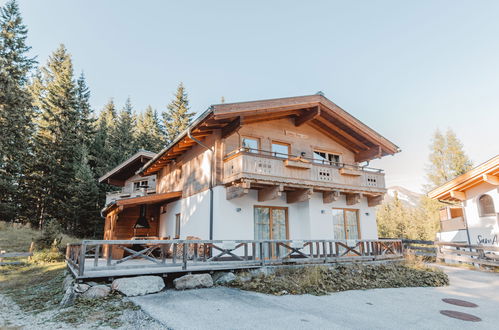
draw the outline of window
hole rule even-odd
[[[314,162],[317,163],[331,165],[339,165],[340,161],[340,155],[326,152],[318,151],[314,151],[313,156]]]
[[[175,237],[173,238],[177,239],[180,238],[180,234],[181,218],[181,214],[179,213],[178,212],[175,216]]]
[[[272,141],[272,155],[276,157],[283,158],[288,158],[288,156],[290,153],[290,146],[289,144],[280,142]]]
[[[137,191],[141,189],[142,188],[147,188],[148,186],[148,181],[146,180],[144,181],[138,181],[133,183],[133,187],[134,191]]]
[[[358,210],[354,209],[333,209],[333,221],[334,235],[334,239],[339,240],[356,239],[360,239],[359,220],[359,214]]]
[[[247,151],[254,153],[258,153],[259,148],[260,150],[260,145],[259,140],[258,138],[244,137],[242,137],[242,139],[241,144],[243,148],[247,149]]]
[[[494,203],[492,197],[486,194],[480,196],[478,200],[479,215],[482,217],[489,216],[494,216],[495,214],[495,210]]]

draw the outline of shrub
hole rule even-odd
[[[40,236],[35,241],[37,248],[42,249],[46,249],[54,247],[58,249],[62,241],[62,228],[59,223],[55,220],[49,220],[45,225],[42,231]]]
[[[250,281],[245,280],[246,275],[241,276],[229,285],[235,287],[247,290],[280,295],[284,293],[322,295],[332,292],[351,290],[381,288],[443,286],[448,284],[448,276],[440,270],[420,266],[414,267],[404,264],[381,264],[377,265],[351,264],[350,265],[322,266],[308,266],[292,268],[279,268],[274,274],[266,275],[262,274],[252,277]]]
[[[45,249],[38,251],[34,252],[33,256],[31,258],[31,262],[39,264],[54,263],[61,262],[65,260],[64,255],[56,248],[51,248],[49,249]]]

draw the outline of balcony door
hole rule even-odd
[[[254,211],[254,234],[255,240],[287,240],[289,235],[288,220],[288,209],[285,207],[255,206]],[[263,257],[266,258],[276,255],[275,251],[273,249],[269,249],[269,244],[264,245]],[[260,251],[257,251],[257,256],[262,257]]]
[[[336,240],[355,240],[360,239],[359,220],[359,210],[353,209],[333,209],[333,216],[334,238]]]

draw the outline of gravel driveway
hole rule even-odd
[[[409,288],[362,290],[335,293],[325,296],[299,295],[274,296],[221,287],[186,291],[171,290],[158,294],[132,298],[134,302],[140,305],[145,312],[169,328],[178,329],[338,329],[401,329],[450,329],[454,328],[467,329],[495,329],[499,323],[499,274],[481,272],[447,267],[442,267],[450,277],[450,286],[441,288]],[[481,322],[471,322],[454,319],[440,314],[439,310],[450,310],[468,313],[481,318]],[[478,304],[477,308],[461,307],[444,303],[441,298],[457,298]]]

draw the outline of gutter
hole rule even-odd
[[[214,154],[214,150],[202,142],[191,135],[191,129],[187,129],[187,136],[201,146],[207,150],[211,152],[210,169],[209,189],[210,193],[210,200],[209,223],[209,240],[213,240],[213,224],[214,220],[213,215],[213,175],[214,161],[215,159]]]

